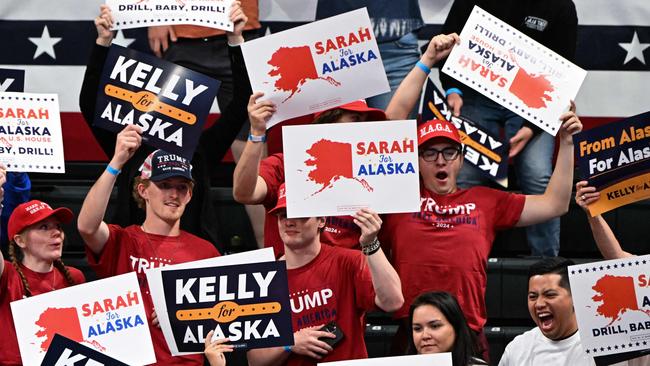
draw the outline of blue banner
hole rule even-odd
[[[624,205],[645,199],[650,198],[650,112],[645,113],[576,134],[574,139],[576,159],[581,179],[586,180],[602,194],[599,200],[589,205],[589,211],[592,216],[598,215]]]
[[[25,70],[9,69],[0,68],[0,92],[23,92],[24,90]]]
[[[128,124],[136,124],[143,129],[143,141],[152,146],[191,159],[197,145],[202,129],[221,82],[204,75],[152,56],[118,46],[112,45],[106,60],[99,87],[94,125],[118,133]]]
[[[458,128],[462,142],[465,147],[464,161],[474,166],[487,178],[494,181],[504,187],[508,188],[508,144],[504,143],[499,137],[492,134],[469,119],[461,115],[457,117],[453,116],[452,111],[447,105],[442,94],[428,77],[421,111],[422,121],[437,119],[447,120],[451,122]]]
[[[293,335],[286,266],[284,261],[204,268],[162,271],[163,286],[168,315],[178,352],[202,352],[204,348],[203,340],[210,330],[214,330],[214,339],[227,337],[236,350],[244,350],[289,345],[293,345]]]
[[[40,366],[71,365],[94,365],[117,366],[128,366],[128,365],[86,346],[72,340],[57,333],[53,339],[43,360]]]
[[[635,116],[582,132],[574,136],[576,160],[581,178],[589,181],[590,185],[594,186],[599,189],[628,178],[646,172],[650,172],[650,111]]]

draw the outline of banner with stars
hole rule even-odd
[[[85,124],[79,111],[78,98],[86,63],[96,36],[93,20],[99,13],[99,7],[105,0],[59,0],[55,1],[23,0],[0,0],[0,31],[11,36],[0,37],[0,48],[12,51],[0,53],[0,68],[25,69],[25,92],[58,93],[61,110],[62,129],[65,141],[65,154],[67,161],[106,161],[106,156]],[[638,96],[647,94],[650,81],[650,10],[647,0],[574,0],[578,14],[578,37],[575,63],[589,72],[576,99],[579,115],[587,128],[647,111],[647,104]],[[259,1],[259,12],[262,23],[261,34],[272,34],[316,20],[317,8],[328,6],[327,0],[305,0],[295,7],[295,0]],[[420,1],[420,9],[426,26],[417,33],[421,43],[439,33],[453,0]],[[144,52],[150,52],[147,37],[147,29],[144,27],[117,31],[114,43]],[[382,29],[391,29],[393,25],[371,16],[372,29],[379,37]],[[438,72],[434,69],[433,78],[438,79]]]

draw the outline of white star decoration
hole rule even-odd
[[[42,54],[46,53],[55,60],[56,56],[54,50],[54,45],[61,41],[62,38],[56,37],[50,37],[49,31],[47,26],[44,27],[41,37],[29,37],[28,39],[37,46],[36,50],[34,54],[33,59],[35,59]]]
[[[626,57],[623,64],[627,64],[630,61],[635,58],[645,65],[645,60],[643,52],[646,48],[650,47],[650,43],[640,43],[638,36],[636,30],[630,43],[619,43],[619,46],[623,48],[627,52]]]
[[[123,47],[127,47],[136,40],[134,39],[136,38],[125,38],[124,34],[122,30],[118,30],[112,42],[112,43]]]

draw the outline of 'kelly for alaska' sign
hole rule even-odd
[[[144,142],[157,148],[191,159],[197,145],[204,124],[221,82],[204,75],[155,57],[122,47],[113,44],[106,59],[98,93],[94,125],[117,133],[129,124],[135,124],[141,127]]]

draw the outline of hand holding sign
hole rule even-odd
[[[243,10],[240,1],[235,1],[232,5],[230,11],[229,20],[234,23],[233,32],[226,32],[228,39],[228,44],[233,45],[238,45],[244,42],[242,35],[242,33],[248,20],[248,19]]]
[[[100,14],[95,18],[94,23],[96,27],[97,33],[98,36],[96,40],[96,44],[105,47],[109,47],[113,39],[114,35],[113,31],[111,31],[113,24],[113,20],[111,10],[108,5],[102,4],[100,7]]]
[[[588,186],[588,181],[581,181],[576,184],[576,190],[575,201],[586,213],[590,213],[589,212],[588,206],[593,203],[597,201],[600,197],[600,192],[598,192],[594,186]]]
[[[355,224],[361,228],[361,234],[359,240],[362,247],[369,246],[376,238],[379,231],[381,227],[382,221],[377,213],[367,208],[363,208],[357,212],[353,216]]]
[[[431,64],[426,66],[430,67],[434,64],[448,56],[451,51],[456,44],[460,44],[460,38],[456,33],[452,33],[447,35],[443,34],[437,35],[432,38],[423,56],[426,60],[431,62]]]
[[[271,100],[257,101],[260,98],[264,96],[264,92],[256,92],[249,98],[248,111],[251,128],[251,134],[259,136],[266,134],[266,124],[276,110],[276,105]]]
[[[579,118],[575,113],[576,109],[575,103],[571,100],[570,111],[563,113],[560,117],[561,122],[562,120],[562,125],[559,132],[559,142],[567,144],[573,144],[573,135],[578,133],[582,131],[582,124]]]
[[[231,345],[226,344],[224,343],[229,342],[229,338],[223,338],[213,341],[212,340],[212,336],[214,333],[214,331],[210,331],[205,339],[205,349],[204,353],[210,365],[211,366],[226,366],[226,360],[223,352],[232,352],[235,348]]]
[[[128,125],[117,135],[115,152],[110,164],[114,169],[121,169],[126,162],[131,158],[140,146],[142,141],[141,132],[142,134],[142,129],[136,125]]]

